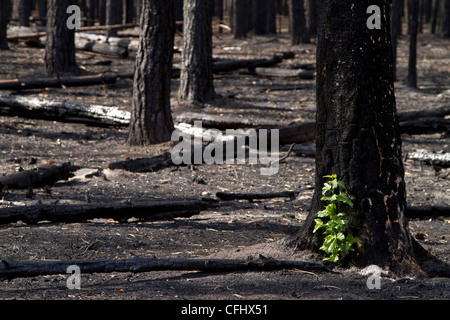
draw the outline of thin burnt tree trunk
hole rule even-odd
[[[106,0],[106,25],[113,25],[120,24],[121,22],[121,17],[120,13],[122,8],[120,0]],[[113,37],[117,36],[117,30],[115,29],[107,29],[106,34],[107,37]]]
[[[349,223],[348,231],[363,242],[355,250],[345,257],[344,262],[362,266],[376,264],[383,268],[388,267],[396,273],[406,273],[418,270],[413,250],[413,240],[409,232],[405,211],[406,207],[406,197],[400,133],[394,93],[392,49],[390,41],[389,0],[368,1],[338,0],[323,0],[318,2],[319,21],[317,59],[317,90],[315,190],[310,213],[294,241],[297,248],[318,251],[323,242],[323,233],[313,231],[318,211],[323,209],[326,202],[321,200],[323,183],[327,181],[326,175],[335,174],[345,183],[354,205],[353,209],[346,205],[338,206],[338,212],[346,212]],[[381,8],[381,30],[366,28],[367,7],[375,3]]]
[[[32,2],[34,1],[30,0],[20,0],[19,11],[19,22],[20,26],[29,27],[30,25],[29,20],[30,14],[31,16]]]
[[[231,14],[231,27],[233,31],[234,37],[236,39],[241,39],[246,37],[249,30],[249,17],[251,10],[250,11],[251,0],[229,0],[229,14]]]
[[[46,25],[45,18],[46,20],[47,8],[47,0],[38,0],[38,15],[40,19],[43,19],[40,21],[40,25],[44,26]]]
[[[147,145],[170,140],[174,127],[170,106],[171,79],[175,25],[175,15],[174,0],[143,0],[141,4],[142,13],[140,23],[140,33],[139,46],[136,58],[136,64],[133,87],[132,110],[128,142],[132,145]]]
[[[267,17],[266,24],[266,33],[269,34],[275,34],[277,33],[276,14],[276,1],[274,0],[268,0],[267,5],[267,14],[266,19]]]
[[[442,0],[441,3],[440,9],[440,13],[439,22],[440,20],[439,29],[439,33],[441,37],[446,38],[450,38],[450,2],[447,0]]]
[[[310,43],[310,39],[306,25],[306,22],[304,6],[304,0],[289,0],[289,19],[292,44],[296,45],[304,43]]]
[[[77,66],[75,56],[74,29],[68,29],[66,23],[68,16],[66,11],[71,2],[70,0],[47,0],[47,37],[45,51],[45,62],[46,70],[49,75],[58,75],[66,73],[78,73],[79,69]]]
[[[220,24],[224,23],[223,22],[224,14],[224,0],[215,0],[214,5],[214,17],[215,15],[218,19]],[[219,26],[218,30],[220,34],[221,33],[223,32],[223,28],[220,26]]]
[[[270,1],[268,0],[252,0],[252,28],[255,35],[262,35],[266,34],[267,14],[267,1]]]
[[[438,0],[432,0],[432,9],[430,27],[430,33],[435,35],[436,31],[437,22],[438,18],[439,8],[440,1]]]
[[[307,26],[310,37],[311,36],[315,37],[317,34],[317,1],[319,0],[307,0],[306,3],[306,14]]]
[[[11,12],[11,1],[9,0],[3,0],[5,1],[0,1],[0,50],[8,50],[9,48],[7,38],[7,30],[8,22]]]
[[[392,0],[391,7],[391,14],[390,18],[391,26],[391,39],[393,54],[394,79],[395,81],[397,78],[396,66],[397,54],[397,47],[398,39],[401,34],[401,4],[403,0]]]
[[[183,48],[182,57],[182,63],[180,79],[179,98],[183,100],[191,100],[205,102],[214,99],[215,93],[213,83],[212,54],[212,47],[211,2],[202,0],[184,0],[184,7]]]
[[[415,88],[417,87],[417,66],[416,68],[417,60],[417,42],[419,18],[419,0],[407,0],[408,22],[409,44],[409,52],[408,69],[408,73],[406,82],[407,86]]]

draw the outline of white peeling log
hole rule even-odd
[[[436,165],[445,167],[449,167],[450,165],[450,154],[449,152],[445,152],[437,153],[422,149],[419,149],[414,152],[408,152],[406,158],[408,159],[421,161]]]
[[[0,114],[24,116],[35,118],[54,119],[58,120],[97,124],[104,125],[128,125],[131,117],[130,112],[114,107],[97,105],[83,104],[78,104],[67,102],[58,102],[43,100],[33,97],[25,97],[0,94]]]

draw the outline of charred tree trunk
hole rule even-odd
[[[124,10],[124,23],[128,24],[129,23],[133,23],[135,10],[134,3],[134,1],[132,0],[124,0],[123,4]]]
[[[437,18],[438,20],[439,5],[440,1],[438,0],[432,0],[431,18],[430,25],[430,33],[435,34],[436,32]]]
[[[391,26],[391,39],[393,54],[394,79],[395,81],[397,78],[396,73],[397,47],[398,39],[401,34],[401,4],[403,0],[392,0],[391,7],[391,14],[390,18]]]
[[[71,2],[70,0],[48,0],[47,13],[47,36],[45,52],[45,62],[46,70],[49,75],[59,75],[65,73],[79,73],[79,68],[77,67],[75,55],[74,30],[67,28],[66,21],[68,17],[66,11]]]
[[[235,39],[240,39],[245,38],[249,29],[248,21],[250,13],[250,0],[230,0],[231,14],[231,25]]]
[[[122,5],[120,0],[106,0],[106,25],[113,25],[120,24],[122,19],[121,18]],[[117,36],[117,30],[115,29],[107,29],[106,34],[107,37],[113,37]]]
[[[180,80],[179,97],[183,100],[192,100],[204,102],[214,99],[215,93],[213,83],[212,52],[212,33],[210,1],[198,0],[184,0],[184,7],[183,48],[182,57],[182,64]]]
[[[30,14],[31,16],[32,2],[34,1],[30,0],[20,0],[19,9],[19,22],[20,26],[29,27],[30,25],[29,20]]]
[[[450,38],[450,2],[442,0],[441,2],[440,11],[440,15],[439,22],[440,20],[439,29],[439,33],[441,37],[446,38]]]
[[[408,18],[409,47],[408,73],[406,82],[407,86],[415,88],[417,87],[417,66],[416,68],[417,60],[417,38],[418,32],[419,4],[419,0],[408,0],[407,4]]]
[[[38,14],[40,19],[41,17],[40,25],[44,26],[46,25],[45,18],[46,20],[47,10],[47,0],[38,0]]]
[[[252,8],[251,12],[252,24],[252,28],[255,35],[276,34],[276,4],[274,0],[252,0]],[[249,19],[248,15],[246,19]]]
[[[304,0],[289,0],[289,19],[292,44],[296,45],[304,43],[309,43],[310,41],[306,24],[304,5]]]
[[[269,34],[275,34],[277,33],[276,14],[276,1],[274,0],[268,0],[267,5],[267,14],[266,19],[267,17],[266,26],[266,33]]]
[[[317,1],[319,0],[307,0],[306,3],[306,12],[307,28],[310,36],[314,36],[314,38],[317,34]]]
[[[133,87],[132,112],[130,124],[128,143],[132,145],[147,145],[170,140],[174,127],[170,106],[171,79],[172,69],[173,49],[175,29],[174,0],[145,0],[141,2],[142,15],[141,13],[139,46],[136,58],[136,66]]]
[[[11,1],[9,0],[3,0],[5,1],[0,1],[0,50],[7,50],[9,49],[7,37],[7,30],[8,22],[11,12]]]
[[[406,197],[399,125],[397,117],[394,91],[392,51],[390,40],[389,0],[375,1],[381,8],[381,30],[365,28],[367,18],[366,11],[373,1],[331,0],[319,1],[319,19],[317,61],[317,110],[315,190],[309,215],[294,241],[298,248],[318,251],[323,241],[323,234],[313,232],[318,211],[323,209],[325,202],[321,200],[323,184],[326,180],[325,175],[336,174],[345,184],[354,204],[353,208],[338,206],[338,209],[348,213],[349,232],[362,241],[356,250],[345,257],[344,262],[350,263],[360,266],[375,264],[383,268],[388,267],[399,274],[418,271],[413,249],[413,240],[409,232],[405,211],[406,207]]]

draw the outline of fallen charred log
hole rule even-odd
[[[13,174],[0,177],[0,190],[5,189],[23,189],[39,187],[51,185],[60,180],[66,180],[73,176],[72,172],[73,172],[80,168],[69,163],[64,163],[60,165],[47,165],[31,170],[25,170]]]
[[[0,260],[0,279],[10,279],[22,277],[33,277],[43,275],[47,275],[66,274],[69,266],[77,266],[82,274],[93,273],[130,272],[136,273],[141,272],[159,271],[178,270],[183,271],[185,270],[207,272],[255,271],[265,271],[285,269],[299,269],[305,271],[325,271],[329,270],[323,265],[318,263],[292,260],[276,260],[271,258],[267,258],[260,255],[259,259],[249,259],[245,260],[231,259],[167,259],[145,258],[136,258],[117,260],[84,260],[62,261],[14,261]]]
[[[125,222],[131,218],[135,218],[148,221],[172,219],[178,217],[188,217],[197,214],[201,211],[214,206],[215,201],[206,199],[180,199],[169,199],[165,200],[153,199],[148,200],[139,200],[103,203],[71,204],[43,204],[39,203],[31,206],[24,206],[6,207],[0,208],[0,224],[15,223],[13,222],[22,221],[29,224],[35,224],[41,221],[60,222],[71,223],[78,222],[82,222],[98,218],[109,219],[113,219],[121,222]]]

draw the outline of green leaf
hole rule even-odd
[[[318,229],[323,227],[324,225],[321,219],[315,219],[315,224],[316,222],[313,233],[315,233]]]
[[[347,190],[344,183],[341,181],[337,181],[337,185],[343,188],[347,194]]]
[[[322,195],[325,196],[326,196],[326,193],[331,190],[331,186],[327,183],[324,183],[324,187],[322,189]]]
[[[336,196],[337,200],[337,201],[346,203],[347,204],[351,207],[353,208],[353,204],[352,202],[346,194],[340,194]]]
[[[328,213],[328,215],[335,215],[337,210],[336,205],[333,203],[330,204],[325,207],[325,209]]]
[[[323,210],[318,212],[318,217],[326,217],[330,214],[328,214],[328,210]]]

